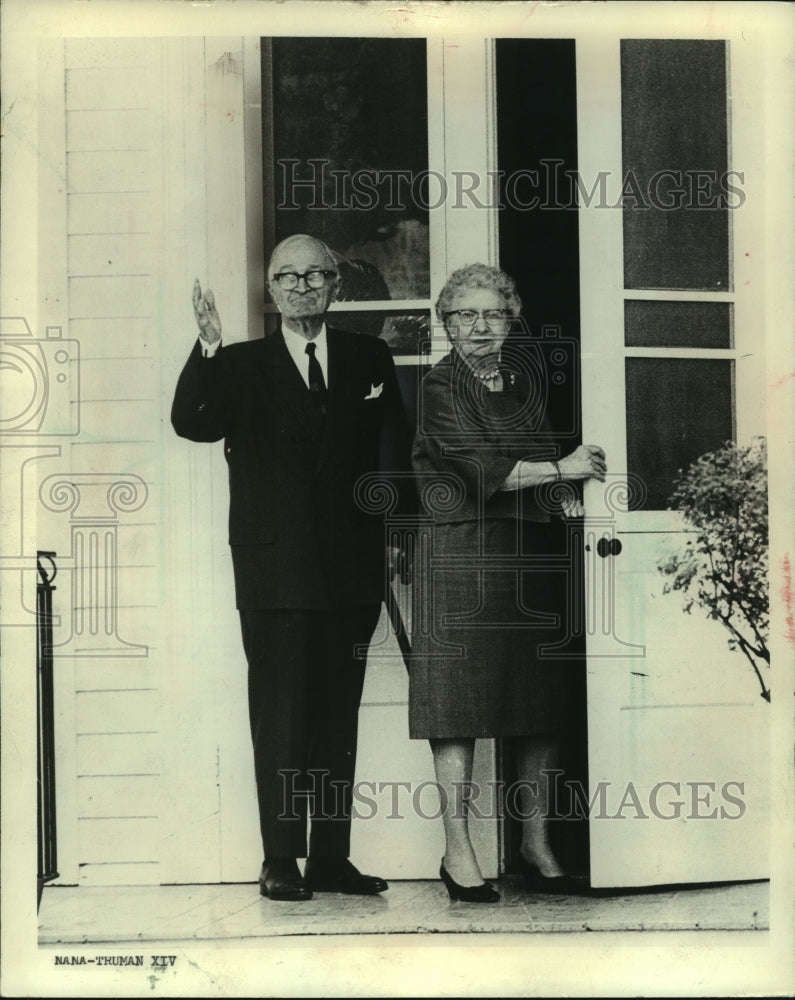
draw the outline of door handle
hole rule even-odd
[[[618,555],[622,550],[622,544],[619,539],[603,537],[598,540],[596,548],[599,556],[605,558],[609,555]]]

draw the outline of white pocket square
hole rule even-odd
[[[371,389],[368,395],[363,398],[366,400],[371,399],[375,399],[379,397],[383,391],[383,383],[376,386],[371,384]]]

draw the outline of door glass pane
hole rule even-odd
[[[393,355],[405,356],[430,355],[431,341],[430,312],[417,310],[401,312],[369,311],[345,311],[336,309],[328,315],[330,325],[340,327],[350,331],[382,337],[389,345]]]
[[[424,39],[354,38],[281,38],[263,39],[263,137],[264,177],[273,176],[274,191],[265,191],[266,219],[273,218],[274,243],[292,234],[306,232],[321,239],[355,265],[356,273],[342,273],[348,299],[426,299],[430,293],[429,275],[426,44]]]
[[[729,349],[733,347],[732,304],[727,302],[693,302],[626,300],[624,311],[625,345],[629,347],[675,347]]]
[[[625,358],[628,471],[644,480],[647,496],[635,509],[662,510],[667,508],[676,475],[703,454],[734,438],[734,361],[726,359],[638,358]]]
[[[729,290],[729,205],[737,205],[738,178],[728,175],[727,89],[725,42],[710,40],[653,40],[634,39],[621,41],[622,151],[624,209],[624,268],[626,288]]]

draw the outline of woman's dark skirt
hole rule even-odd
[[[563,721],[570,660],[566,660],[570,564],[565,555],[566,539],[563,523],[499,520],[435,525],[427,539],[428,552],[415,561],[412,655],[410,668],[409,725],[411,739],[490,738],[539,735],[557,736]]]

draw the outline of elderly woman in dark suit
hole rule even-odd
[[[424,567],[419,559],[409,703],[410,736],[431,741],[447,845],[439,873],[452,899],[496,903],[499,892],[483,879],[468,833],[467,810],[461,791],[471,780],[475,738],[501,738],[514,749],[523,820],[520,854],[527,886],[565,889],[568,882],[549,844],[543,806],[534,801],[532,781],[544,788],[543,770],[554,767],[562,720],[566,663],[542,657],[540,647],[560,636],[549,629],[566,620],[565,574],[533,567],[548,548],[553,506],[543,484],[606,478],[605,454],[599,446],[583,445],[559,459],[543,413],[543,395],[527,376],[518,351],[513,364],[500,352],[521,306],[512,278],[496,268],[474,263],[451,274],[435,306],[453,349],[424,376],[412,459],[419,486],[431,508],[430,554]],[[563,514],[578,516],[583,512],[572,488]]]

